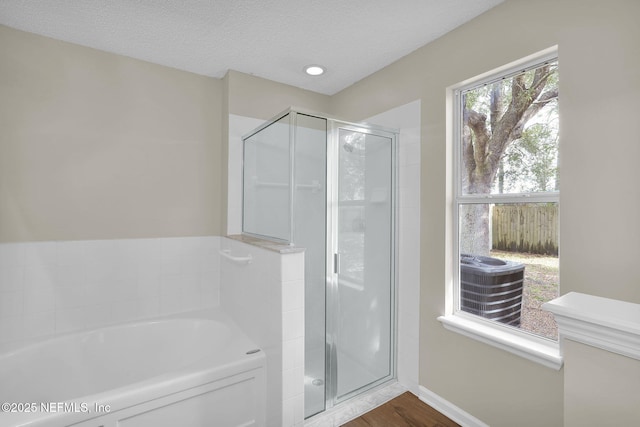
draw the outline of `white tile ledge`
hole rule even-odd
[[[284,243],[279,243],[265,239],[260,238],[242,234],[238,235],[227,235],[226,238],[238,241],[267,250],[281,254],[298,253],[304,252],[305,248],[298,247],[289,245]]]
[[[499,325],[494,326],[457,315],[438,316],[438,319],[443,325],[447,329],[484,343],[501,349],[547,367],[558,370],[562,367],[563,362],[558,343],[544,339],[539,339],[533,336],[525,336],[525,334],[519,334],[514,331],[509,331]]]
[[[571,292],[542,305],[544,309],[554,314],[558,326],[561,339],[567,338],[579,342],[639,360],[640,360],[640,304],[633,303],[573,292]]]

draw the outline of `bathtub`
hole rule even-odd
[[[59,336],[0,355],[0,426],[75,426],[134,427],[143,426],[264,426],[266,393],[265,356],[224,313],[210,310],[196,313],[112,326]]]

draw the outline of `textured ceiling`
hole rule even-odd
[[[504,0],[30,0],[0,0],[0,24],[46,36],[204,75],[221,78],[231,69],[326,94],[333,94],[382,68],[496,5]],[[327,71],[322,77],[308,77],[302,71],[304,66],[313,63],[324,65]]]

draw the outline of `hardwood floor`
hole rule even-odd
[[[426,404],[410,392],[406,392],[377,408],[343,425],[343,427],[461,427],[456,423]]]

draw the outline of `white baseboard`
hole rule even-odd
[[[422,386],[419,386],[420,391],[419,396],[420,400],[426,403],[446,416],[464,427],[489,427],[489,425],[476,418],[450,402],[441,397],[435,393]]]

